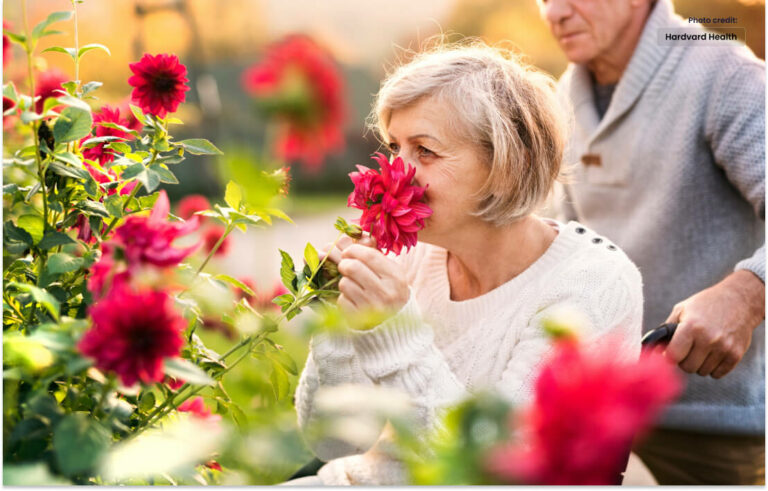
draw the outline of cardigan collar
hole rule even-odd
[[[641,36],[627,67],[621,77],[617,85],[610,104],[601,121],[595,108],[591,74],[584,64],[572,64],[572,82],[570,86],[570,96],[574,109],[576,121],[583,128],[588,128],[589,142],[594,140],[607,128],[629,110],[639,97],[670,51],[671,47],[658,42],[659,29],[672,26],[679,27],[681,20],[674,12],[671,0],[657,0],[645,24]]]

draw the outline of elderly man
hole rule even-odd
[[[562,95],[570,100],[576,117],[567,163],[574,164],[571,182],[566,186],[564,218],[576,219],[613,239],[639,267],[644,279],[644,327],[646,331],[666,321],[680,324],[665,352],[689,375],[683,397],[663,415],[656,430],[635,450],[661,484],[764,484],[764,378],[765,256],[764,245],[765,167],[765,65],[745,47],[729,43],[666,41],[665,32],[704,33],[703,29],[676,16],[670,0],[539,0],[541,13],[571,63],[559,82]]]

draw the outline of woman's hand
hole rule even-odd
[[[398,311],[408,302],[409,290],[401,270],[400,265],[376,249],[374,240],[368,235],[357,241],[344,236],[337,244],[337,248],[327,251],[328,259],[337,263],[339,271],[343,276],[339,283],[340,295],[337,302],[340,307],[351,311],[367,309]]]

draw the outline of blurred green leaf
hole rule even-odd
[[[102,82],[94,81],[92,81],[87,83],[82,86],[82,94],[85,95],[99,88],[103,85]]]
[[[295,362],[285,350],[280,348],[276,348],[275,350],[269,351],[265,355],[279,364],[290,374],[296,376],[298,375],[298,370],[297,366]]]
[[[156,399],[154,393],[150,390],[146,390],[142,395],[139,401],[139,409],[143,412],[147,412],[151,410],[155,407]]]
[[[235,210],[239,209],[242,198],[242,193],[240,188],[234,181],[229,181],[226,186],[225,195],[225,201],[229,206]]]
[[[283,399],[290,391],[290,382],[286,373],[281,364],[275,361],[272,365],[272,371],[270,375],[270,382],[272,386],[276,400],[279,401]]]
[[[3,467],[3,485],[8,486],[65,486],[72,485],[73,483],[61,477],[52,475],[44,462],[36,462],[38,463],[16,465],[6,464]]]
[[[314,247],[311,243],[307,243],[305,247],[304,254],[304,259],[312,272],[314,272],[317,270],[319,263],[319,258],[318,253]]]
[[[63,143],[78,140],[90,134],[92,124],[93,120],[90,112],[77,107],[67,107],[61,113],[54,126],[53,132],[56,142]]]
[[[67,415],[59,424],[54,433],[53,444],[55,457],[58,465],[65,474],[73,475],[94,469],[100,462],[108,448],[111,438],[109,433],[97,422],[91,419],[85,413],[75,413]]]
[[[48,15],[48,17],[36,25],[33,29],[31,34],[31,38],[33,42],[45,35],[44,30],[49,26],[54,23],[70,19],[73,14],[71,11],[57,11],[59,12],[54,12]]]
[[[103,204],[95,201],[84,200],[76,203],[74,207],[81,210],[85,214],[91,216],[99,216],[103,218],[110,218],[110,215]]]
[[[240,289],[247,294],[253,297],[255,294],[252,289],[248,287],[245,283],[231,276],[224,274],[219,274],[215,276],[214,275],[214,279],[224,281]]]
[[[101,44],[95,43],[90,43],[80,48],[77,53],[77,57],[82,57],[85,53],[96,49],[101,50],[105,52],[111,56],[110,50],[105,46]]]
[[[71,177],[77,179],[90,179],[90,174],[85,169],[74,167],[64,165],[55,161],[50,163],[48,168],[55,173],[62,176],[67,177]]]
[[[181,358],[165,358],[165,373],[175,378],[184,380],[188,383],[195,385],[214,385],[215,381],[212,378],[196,365],[189,361]]]
[[[54,362],[54,358],[51,352],[40,342],[18,333],[4,333],[3,338],[3,365],[18,366],[33,372],[38,372],[48,367]]]

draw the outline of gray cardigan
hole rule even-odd
[[[600,121],[595,108],[590,76],[584,65],[570,65],[559,82],[560,93],[572,102],[576,125],[565,162],[573,164],[571,183],[567,185],[562,219],[576,219],[616,242],[638,266],[644,279],[644,331],[663,323],[676,303],[720,281],[735,269],[749,269],[765,282],[764,218],[765,212],[765,65],[745,47],[659,45],[657,38],[660,27],[693,27],[674,14],[670,0],[657,0],[638,45],[614,93],[605,116]],[[688,377],[683,398],[664,414],[660,426],[716,433],[753,434],[764,433],[765,384],[764,324],[754,331],[751,347],[736,369],[719,380],[692,375]]]

